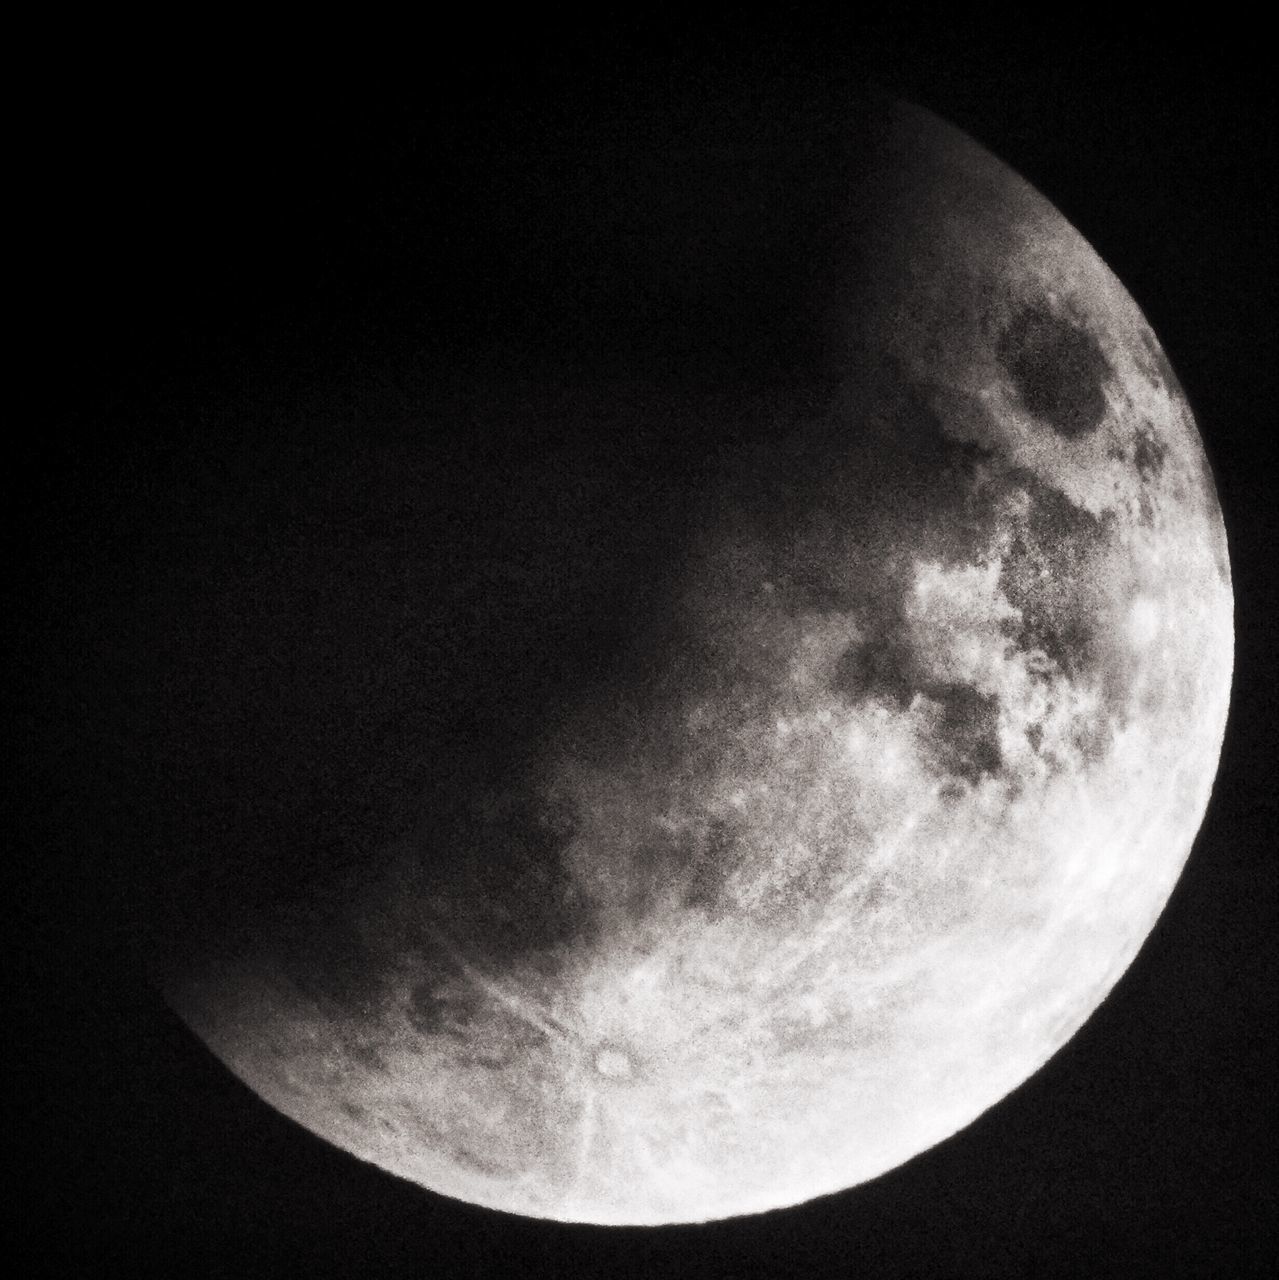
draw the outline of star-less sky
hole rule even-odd
[[[741,33],[652,26],[461,33],[426,54],[414,80],[387,74],[371,98],[340,74],[295,81],[270,62],[234,75],[177,50],[160,65],[91,57],[50,68],[50,89],[24,125],[40,159],[31,192],[54,372],[47,409],[20,432],[12,462],[19,738],[28,745],[16,776],[20,1017],[13,1034],[19,1149],[27,1173],[26,1246],[56,1274],[114,1274],[158,1266],[172,1274],[695,1275],[1260,1274],[1275,1251],[1275,1167],[1263,1134],[1276,1109],[1263,1004],[1276,976],[1271,759],[1274,521],[1263,449],[1274,398],[1273,93],[1262,86],[1253,33],[964,32],[891,22]],[[200,558],[159,535],[194,495],[233,490],[285,511],[277,463],[296,454],[298,424],[339,437],[401,433],[442,369],[462,378],[502,312],[504,356],[544,331],[586,343],[573,293],[554,290],[555,236],[517,233],[573,184],[563,156],[546,156],[547,188],[532,180],[526,139],[603,108],[619,83],[698,106],[700,67],[732,67],[731,83],[783,102],[805,76],[851,77],[868,63],[882,81],[961,125],[1044,191],[1096,247],[1147,313],[1188,393],[1214,464],[1231,539],[1238,612],[1237,691],[1215,798],[1180,888],[1133,969],[1075,1040],[1027,1085],[957,1138],[865,1188],[764,1218],[661,1232],[586,1230],[508,1219],[420,1193],[338,1153],[267,1109],[217,1064],[140,982],[129,957],[131,832],[151,832],[182,771],[129,768],[129,745],[106,740],[92,709],[106,636],[101,613],[121,574],[131,590],[157,558]],[[783,372],[796,353],[751,343],[766,327],[747,310],[725,336],[729,357]],[[757,307],[786,305],[786,281],[761,282]],[[687,376],[712,376],[719,365],[694,343]],[[503,210],[491,196],[509,182],[525,203]]]

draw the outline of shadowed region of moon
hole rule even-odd
[[[175,1008],[222,1059],[269,1103],[360,1158],[447,1196],[541,1218],[623,1224],[710,1220],[794,1204],[874,1178],[965,1126],[1041,1067],[1121,978],[1168,898],[1204,814],[1220,749],[1232,674],[1231,588],[1221,518],[1196,425],[1156,338],[1120,283],[1052,206],[974,142],[917,108],[853,98],[767,116],[751,142],[732,109],[644,103],[542,138],[534,115],[518,143],[549,163],[513,166],[484,233],[509,246],[485,258],[517,297],[422,421],[375,456],[335,456],[241,523],[272,530],[269,550],[203,566],[140,688],[137,725],[182,801],[161,832],[183,858],[152,890],[156,972]]]

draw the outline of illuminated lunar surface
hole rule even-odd
[[[853,1186],[898,1165],[965,1126],[1034,1072],[1073,1035],[1131,963],[1172,891],[1205,812],[1222,742],[1232,667],[1232,598],[1223,523],[1194,419],[1153,333],[1122,285],[1053,207],[977,144],[922,112],[894,107],[879,142],[881,215],[861,228],[864,270],[841,323],[846,362],[831,391],[779,411],[776,431],[734,433],[731,421],[661,577],[645,584],[652,624],[612,666],[560,690],[556,710],[503,756],[501,715],[482,730],[437,732],[421,803],[320,909],[295,895],[288,939],[227,938],[167,981],[174,1006],[221,1059],[270,1104],[344,1150],[445,1195],[521,1214],[576,1222],[654,1224],[754,1214]]]

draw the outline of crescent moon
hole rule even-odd
[[[304,917],[327,959],[292,960],[276,944],[241,940],[168,971],[169,999],[211,1049],[268,1102],[337,1146],[432,1191],[505,1211],[566,1221],[639,1225],[712,1220],[792,1205],[872,1179],[957,1132],[1033,1074],[1075,1033],[1129,966],[1168,900],[1205,813],[1222,744],[1233,669],[1232,587],[1222,514],[1191,410],[1154,333],[1123,285],[1050,203],[974,141],[922,110],[897,104],[883,113],[871,217],[859,224],[861,271],[842,320],[843,365],[828,394],[782,407],[776,431],[725,432],[678,558],[654,594],[653,623],[624,664],[570,690],[529,756],[494,777],[471,765],[462,744],[439,758],[435,798],[379,850],[338,911]]]

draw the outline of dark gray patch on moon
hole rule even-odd
[[[448,1148],[448,1153],[455,1163],[465,1168],[490,1178],[506,1180],[512,1179],[515,1175],[514,1171],[505,1166],[484,1158],[471,1149],[455,1143]]]
[[[690,843],[692,847],[681,896],[682,905],[704,911],[713,916],[717,909],[725,907],[725,891],[732,874],[742,860],[744,853],[739,825],[721,817],[712,817]]]
[[[1157,439],[1148,427],[1139,427],[1136,433],[1133,454],[1133,463],[1141,479],[1147,482],[1153,479],[1157,479],[1162,472],[1167,451],[1167,446]]]
[[[1097,648],[1088,608],[1081,600],[1080,591],[1088,586],[1089,558],[1106,535],[1107,521],[1080,507],[1027,471],[1015,470],[1009,476],[1031,498],[1024,529],[1016,535],[1000,566],[1000,587],[1006,599],[1020,612],[1020,618],[1009,627],[1010,637],[1021,651],[1040,650],[1068,677],[1077,677],[1092,666]]]
[[[342,1044],[348,1059],[375,1073],[385,1072],[386,1062],[378,1046],[369,1038],[378,1034],[376,1020],[371,1019],[364,1023],[358,1024],[358,1030],[351,1024],[339,1024],[334,1030]]]
[[[895,634],[887,631],[850,646],[836,663],[832,681],[832,691],[845,701],[855,705],[867,698],[877,698],[901,710],[906,709],[920,686],[918,662],[900,629]]]
[[[855,502],[868,508],[871,527],[866,530],[865,545],[873,548],[882,536],[880,526],[895,530],[897,521],[909,512],[912,549],[919,555],[934,558],[948,568],[967,566],[985,539],[990,512],[972,498],[978,466],[996,456],[988,447],[950,435],[939,406],[946,389],[928,381],[912,379],[899,361],[891,360],[879,372],[888,382],[880,387],[882,439],[871,438],[863,469],[863,482]]]
[[[509,1014],[494,997],[482,991],[472,977],[455,973],[424,980],[411,987],[403,1012],[409,1026],[456,1066],[498,1071],[524,1059],[546,1043],[547,1033],[541,1027]],[[501,985],[504,974],[484,972],[484,980],[490,979]]]
[[[1098,427],[1106,410],[1104,384],[1114,371],[1094,334],[1037,302],[1024,306],[1004,329],[997,344],[997,355],[1029,412],[1068,440],[1086,435]]]
[[[1012,630],[1016,647],[1023,652],[1039,651],[1067,678],[1078,678],[1090,667],[1095,645],[1095,635],[1087,623],[1063,610],[1050,601],[1044,600],[1024,607],[1021,621]]]
[[[410,994],[407,1012],[408,1020],[415,1030],[428,1037],[447,1036],[464,1042],[476,1012],[475,998],[441,993],[435,983],[423,982],[414,987]]]
[[[952,774],[974,785],[986,777],[996,775],[1002,768],[1003,760],[998,734],[999,699],[963,683],[928,687],[926,695],[941,704],[942,710],[935,745],[942,763]]]
[[[1106,758],[1113,737],[1115,726],[1115,718],[1108,713],[1104,712],[1089,721],[1077,727],[1071,736],[1072,744],[1085,762],[1092,764],[1101,764]]]
[[[459,1055],[457,1062],[462,1065],[483,1067],[488,1070],[497,1070],[510,1065],[513,1059],[513,1053],[480,1053]]]
[[[903,629],[850,646],[837,663],[831,689],[852,706],[874,699],[899,711],[908,710],[918,695],[929,699],[940,706],[932,746],[939,765],[956,777],[971,784],[1000,772],[1003,763],[998,736],[998,698],[962,683],[940,682],[930,678],[907,641]]]

